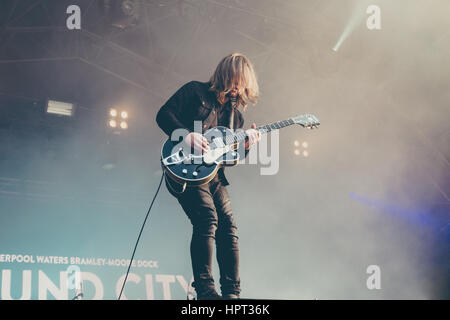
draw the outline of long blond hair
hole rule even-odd
[[[248,58],[244,55],[239,53],[232,53],[223,58],[216,69],[210,80],[210,90],[215,92],[218,100],[221,104],[225,103],[226,95],[237,86],[239,89],[239,93],[236,100],[236,107],[241,106],[245,110],[249,102],[256,103],[259,96],[259,89],[255,72],[252,64]]]

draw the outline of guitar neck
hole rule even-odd
[[[260,131],[261,133],[265,133],[285,127],[295,124],[294,120],[290,118],[289,119],[275,122],[274,123],[262,126],[256,128],[256,130]]]
[[[268,132],[292,125],[295,124],[294,119],[290,118],[286,120],[279,121],[269,124],[255,128],[255,130],[257,130],[262,134],[268,133]],[[236,133],[232,136],[227,137],[227,144],[232,143],[241,142],[245,140],[246,136],[245,131],[241,131],[237,133]]]

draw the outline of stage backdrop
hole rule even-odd
[[[0,5],[0,279],[0,299],[72,299],[76,294],[75,270],[80,270],[84,299],[115,299],[141,226],[161,176],[159,153],[165,136],[155,122],[156,112],[179,87],[191,80],[207,81],[220,61],[227,53],[240,52],[251,58],[256,70],[261,91],[259,102],[246,108],[244,126],[262,125],[306,113],[316,114],[321,122],[320,130],[308,131],[298,126],[280,130],[279,139],[270,142],[280,150],[255,146],[259,153],[256,164],[227,169],[233,212],[238,225],[242,296],[248,298],[283,299],[440,299],[450,297],[450,226],[449,63],[450,2],[446,0],[426,1],[395,0],[334,0],[149,1],[142,7],[139,26],[116,30],[99,19],[102,1],[80,0],[57,0],[27,1],[1,0]],[[185,299],[192,276],[189,253],[191,226],[179,205],[163,186],[152,210],[138,248],[124,296],[130,299]],[[73,117],[61,117],[44,112],[47,98],[76,104]],[[117,134],[108,124],[110,108],[128,112],[128,129]],[[81,11],[81,30],[67,29],[67,7],[78,3]],[[374,4],[381,13],[381,29],[368,28]],[[218,283],[217,263],[213,269]]]
[[[42,180],[40,184],[40,194],[33,194],[33,181],[20,181],[28,185],[29,197],[2,196],[2,208],[0,264],[1,276],[0,283],[2,300],[11,299],[73,299],[78,292],[80,282],[84,299],[116,299],[120,290],[131,258],[132,250],[149,203],[123,204],[117,197],[100,204],[103,199],[84,199],[72,200],[76,196],[65,190],[63,185],[44,186],[48,193],[52,187],[59,197],[42,193]],[[189,291],[188,287],[192,277],[190,269],[188,250],[189,226],[180,214],[180,219],[171,219],[170,214],[164,219],[164,206],[156,204],[145,229],[128,277],[128,282],[122,298],[137,299],[186,299]],[[16,181],[2,179],[3,184],[15,185]],[[155,177],[153,183],[155,188],[160,177]]]

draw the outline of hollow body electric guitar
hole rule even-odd
[[[163,145],[161,153],[161,163],[169,186],[172,192],[181,193],[188,187],[198,186],[207,183],[212,180],[221,166],[233,166],[237,165],[240,159],[240,152],[237,151],[240,143],[245,142],[247,136],[243,130],[235,131],[225,127],[219,126],[207,130],[203,135],[208,141],[210,149],[207,153],[194,149],[183,141],[179,142],[168,139]],[[311,114],[305,114],[259,127],[255,128],[262,134],[295,124],[298,124],[308,129],[317,128],[320,124],[318,118]]]

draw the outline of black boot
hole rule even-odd
[[[212,289],[212,290],[200,292],[201,293],[197,293],[197,300],[221,300],[222,298],[222,296],[221,295],[217,293],[215,289]]]
[[[240,284],[240,280],[232,280],[228,277],[222,276],[221,279],[221,290],[222,296],[224,300],[231,300],[240,299],[240,291],[241,293]]]
[[[198,284],[194,281],[192,285],[194,287],[197,294],[197,300],[218,300],[222,299],[222,296],[218,294],[216,290],[215,289],[213,283],[212,285],[208,283],[208,285],[204,284]]]
[[[238,294],[228,293],[227,294],[223,294],[222,298],[225,300],[235,300],[240,299],[240,296]]]

